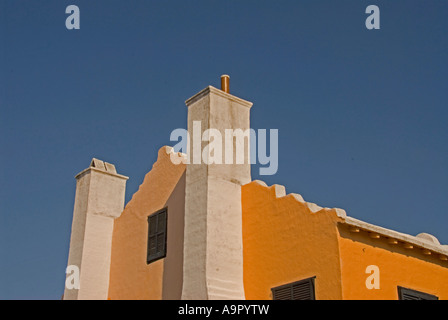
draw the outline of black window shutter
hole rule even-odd
[[[154,213],[148,217],[148,238],[147,261],[148,264],[162,258],[166,257],[166,244],[167,222],[167,207]]]
[[[314,277],[306,279],[274,288],[272,288],[273,300],[315,300],[314,279],[316,278]]]
[[[438,297],[433,295],[418,291],[402,287],[398,287],[399,300],[438,300]]]

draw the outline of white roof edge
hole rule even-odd
[[[445,249],[443,245],[439,245],[426,241],[420,239],[414,236],[407,234],[402,233],[389,229],[378,226],[350,217],[345,217],[343,223],[347,224],[351,226],[357,227],[366,231],[377,233],[384,236],[395,239],[412,244],[419,247],[430,250],[443,255],[448,255],[448,249]]]
[[[253,104],[252,102],[248,101],[221,90],[209,85],[205,88],[196,94],[185,101],[185,105],[189,106],[198,100],[210,93],[213,93],[217,95],[221,96],[230,100],[238,103],[249,108],[251,108]]]

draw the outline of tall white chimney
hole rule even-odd
[[[186,170],[186,183],[183,282],[182,299],[245,299],[243,280],[242,225],[241,186],[251,181],[249,154],[249,138],[246,142],[243,164],[235,164],[235,155],[233,155],[234,164],[225,164],[225,145],[226,129],[240,129],[248,134],[250,127],[250,111],[252,103],[229,94],[229,77],[224,75],[221,79],[223,91],[209,86],[185,102],[188,108],[188,132],[190,136],[189,156],[190,162]],[[222,164],[210,163],[207,151],[202,158],[202,152],[209,143],[209,135],[203,133],[209,129],[216,129],[222,136]],[[230,143],[234,154],[244,142],[231,136]],[[197,164],[198,152],[200,152],[201,161]]]
[[[126,182],[128,177],[117,174],[115,166],[97,159],[93,159],[90,166],[76,176],[77,183],[68,262],[68,266],[76,266],[79,270],[79,289],[66,287],[64,293],[64,300],[106,300],[108,296],[112,238],[114,220],[121,215],[124,206]]]

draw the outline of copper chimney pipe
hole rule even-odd
[[[229,85],[230,79],[229,75],[222,75],[221,78],[221,90],[227,93],[229,93]]]

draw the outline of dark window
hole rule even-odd
[[[277,287],[272,289],[273,296],[273,300],[315,300],[314,279],[316,278],[314,277],[288,284]]]
[[[399,300],[438,300],[438,297],[436,296],[421,292],[414,290],[401,287],[398,287]]]
[[[166,248],[167,214],[167,208],[158,211],[148,217],[148,237],[147,260],[148,264],[152,262],[165,257],[166,255]]]

